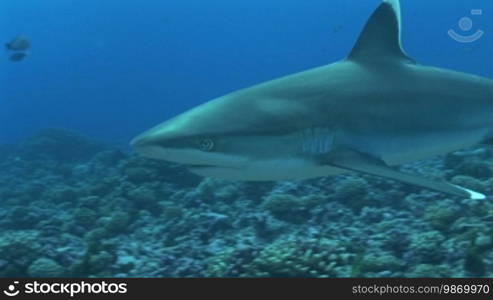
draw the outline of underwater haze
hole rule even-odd
[[[148,0],[143,3],[126,0],[87,1],[41,0],[26,0],[21,3],[14,0],[4,0],[0,5],[4,18],[3,37],[6,42],[18,34],[28,35],[33,43],[28,59],[18,64],[13,64],[5,58],[1,61],[2,73],[6,80],[5,95],[2,99],[0,141],[18,140],[26,137],[45,127],[59,127],[76,130],[94,137],[114,141],[125,142],[143,130],[200,103],[235,90],[278,77],[342,59],[348,54],[369,15],[380,0],[351,1],[317,0],[302,2],[297,0],[275,1],[201,1],[197,0],[175,1]],[[491,13],[493,4],[488,1],[406,1],[402,3],[403,17],[403,44],[409,54],[421,63],[464,71],[492,77],[492,63],[489,57],[493,42],[487,31],[492,28]],[[486,36],[474,43],[464,45],[453,40],[446,34],[449,29],[459,30],[458,21],[476,8],[484,9],[484,16],[474,16],[474,29],[486,30]]]
[[[29,37],[31,45],[22,61],[8,60],[12,52],[6,48],[0,61],[0,199],[0,277],[302,277],[493,277],[493,204],[490,197],[485,200],[467,200],[367,175],[350,174],[299,181],[250,182],[228,181],[196,176],[180,165],[139,157],[127,147],[132,138],[150,127],[216,97],[272,79],[341,60],[347,56],[371,13],[382,2],[378,0],[234,0],[169,0],[103,0],[2,0],[0,4],[1,34],[5,44],[20,35]],[[402,41],[406,52],[420,63],[493,78],[493,2],[486,0],[402,0]],[[448,181],[492,196],[493,192],[493,146],[483,145],[406,165],[401,169]],[[465,41],[451,35],[450,31],[473,38]]]

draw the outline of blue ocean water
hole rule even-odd
[[[131,1],[127,0],[2,0],[0,4],[1,36],[6,44],[17,35],[28,36],[32,44],[26,59],[12,63],[7,49],[0,58],[0,221],[0,277],[355,277],[493,277],[493,202],[457,197],[373,176],[352,173],[306,180],[267,182],[234,182],[196,176],[182,166],[140,157],[127,148],[130,139],[150,127],[206,101],[241,88],[342,59],[349,53],[364,25],[381,0],[286,0],[280,1],[234,0]],[[419,63],[457,70],[493,78],[493,2],[484,0],[452,0],[446,1],[402,0],[404,49]],[[404,172],[417,173],[493,195],[493,148],[484,144],[473,148],[401,166]],[[451,30],[468,38],[482,31],[482,37],[464,44],[447,34]]]
[[[284,1],[226,0],[145,1],[113,0],[99,1],[85,0],[63,1],[25,0],[21,3],[14,0],[5,0],[0,3],[3,23],[1,35],[6,43],[17,34],[29,35],[33,44],[27,59],[21,63],[10,63],[5,53],[0,61],[2,79],[5,85],[0,103],[0,141],[20,140],[45,127],[58,127],[72,129],[97,138],[125,143],[133,136],[145,129],[200,103],[232,91],[271,79],[335,61],[345,57],[350,50],[368,16],[380,0],[350,1],[342,0]],[[493,62],[490,54],[493,47],[493,2],[482,0],[467,1],[461,0],[446,1],[403,0],[403,43],[409,54],[419,62],[493,77]],[[446,33],[450,28],[462,33],[458,25],[459,19],[468,16],[474,20],[473,29],[486,31],[484,37],[474,43],[464,44],[452,40]],[[470,16],[471,9],[483,9],[482,16]]]

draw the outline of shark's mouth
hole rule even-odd
[[[201,169],[205,168],[218,167],[214,165],[199,164],[201,165],[197,164],[192,164],[188,165],[184,165],[188,168],[191,169]]]
[[[205,164],[186,164],[188,165],[184,165],[189,169],[200,169],[213,168],[217,168],[234,169],[240,169],[240,167],[228,166],[221,165]]]

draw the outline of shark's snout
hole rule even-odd
[[[155,141],[145,134],[142,134],[137,136],[131,140],[130,145],[136,152],[139,152],[139,150],[150,146],[154,146],[156,145],[156,141]]]
[[[138,137],[133,138],[130,143],[131,148],[135,150],[141,146],[143,145],[143,140],[139,137],[141,136],[136,136]]]
[[[163,141],[161,137],[154,136],[147,133],[143,133],[131,140],[130,145],[133,150],[141,155],[146,156],[151,158],[162,159],[166,159],[169,153],[168,149],[162,146]]]

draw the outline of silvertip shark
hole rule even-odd
[[[381,177],[465,198],[484,199],[485,195],[447,182],[399,171],[397,165],[444,154],[481,143],[493,137],[493,80],[477,76],[419,64],[405,53],[401,45],[401,25],[400,2],[396,0],[384,0],[369,19],[350,54],[341,61],[263,83],[209,101],[158,125],[133,139],[130,144],[136,152],[146,157],[184,164],[191,172],[204,176],[233,180],[253,181],[296,180],[339,174],[352,171]]]

